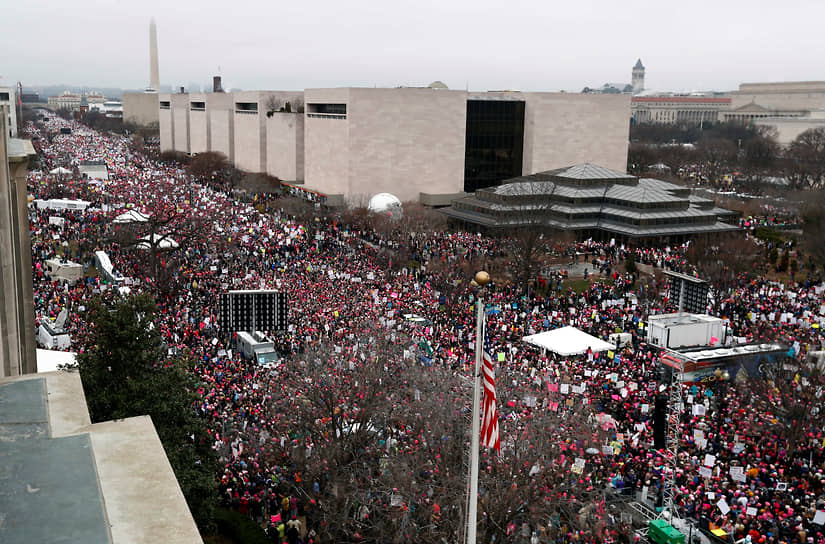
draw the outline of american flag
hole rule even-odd
[[[493,366],[493,357],[485,320],[484,332],[483,367],[482,371],[483,381],[482,416],[482,422],[480,434],[480,441],[483,446],[494,449],[500,452],[500,441],[497,410],[496,405],[495,376]]]

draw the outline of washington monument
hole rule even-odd
[[[157,38],[156,24],[153,17],[150,22],[150,34],[149,38],[150,42],[150,86],[151,91],[158,92],[160,88],[159,77],[158,59]]]

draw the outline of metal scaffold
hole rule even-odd
[[[682,386],[684,367],[684,363],[674,358],[667,357],[665,362],[671,369],[668,390],[667,432],[666,439],[666,457],[667,469],[665,473],[663,496],[663,507],[659,517],[663,518],[677,515],[675,507],[676,474],[679,463],[678,455],[680,436],[680,425],[681,414],[684,409],[682,394]]]

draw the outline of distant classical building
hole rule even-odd
[[[79,108],[82,98],[82,94],[76,93],[67,90],[57,96],[48,97],[47,101],[48,105],[52,106],[58,109],[67,109],[73,111]]]
[[[56,96],[48,97],[47,101],[48,105],[52,106],[58,109],[64,109],[74,111],[78,110],[83,103],[88,106],[94,104],[102,104],[107,102],[107,98],[102,94],[97,92],[83,93],[75,93],[68,90]]]
[[[740,107],[755,104],[762,107],[771,112],[800,112],[825,109],[825,81],[807,81],[803,82],[741,83],[738,90],[729,94],[732,99],[731,109],[735,110]]]
[[[682,240],[691,236],[735,231],[737,227],[723,221],[735,218],[737,213],[716,207],[714,201],[692,195],[690,189],[655,179],[641,178],[591,164],[583,164],[510,179],[498,186],[479,190],[473,195],[454,200],[451,206],[443,209],[443,213],[453,220],[489,230],[539,227],[575,233],[577,239],[596,238],[613,238],[624,241],[660,241],[664,239]]]
[[[596,88],[585,87],[582,92],[590,94],[629,94],[636,95],[642,92],[644,88],[645,68],[639,58],[633,67],[631,73],[631,83],[621,83],[611,82],[605,83],[602,87]]]
[[[796,82],[747,83],[740,84],[738,91],[730,93],[732,101],[730,110],[724,114],[723,120],[743,122],[776,128],[778,132],[778,142],[783,145],[787,145],[801,133],[811,128],[825,128],[825,81],[804,81]]]
[[[698,125],[704,122],[716,122],[724,119],[731,104],[731,98],[715,96],[693,96],[659,95],[657,96],[633,96],[631,103],[631,111],[634,122],[652,124],[693,124]]]
[[[421,88],[352,88],[308,89],[302,92],[256,91],[252,92],[160,95],[159,109],[161,149],[195,153],[207,150],[224,152],[238,168],[252,172],[264,172],[313,192],[328,203],[363,203],[380,191],[393,194],[404,201],[415,200],[430,205],[447,205],[452,197],[523,174],[557,167],[574,162],[600,162],[618,170],[626,167],[630,104],[630,95],[593,95],[573,93],[523,93],[515,91],[476,92],[449,90],[442,84]],[[222,147],[230,139],[234,157]],[[231,118],[226,122],[226,101],[231,105]]]
[[[800,116],[771,116],[752,119],[753,124],[759,126],[768,126],[776,129],[776,139],[778,144],[782,146],[786,146],[793,142],[800,134],[808,130],[815,129],[825,129],[825,110],[807,112]]]
[[[87,102],[90,106],[93,104],[102,104],[108,101],[105,95],[101,93],[93,91],[94,92],[87,93],[85,96]]]

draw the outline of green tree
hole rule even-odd
[[[197,400],[196,383],[187,369],[189,362],[186,356],[176,360],[167,360],[161,337],[152,322],[157,308],[149,295],[140,295],[104,304],[98,300],[91,305],[86,322],[94,324],[89,349],[78,356],[78,365],[92,422],[147,415],[151,417],[193,516],[202,532],[210,532],[214,529],[213,518],[217,495],[214,477],[217,471],[217,464],[204,423],[194,411]]]
[[[631,274],[635,274],[638,270],[635,258],[635,252],[629,251],[625,259],[625,271]]]

